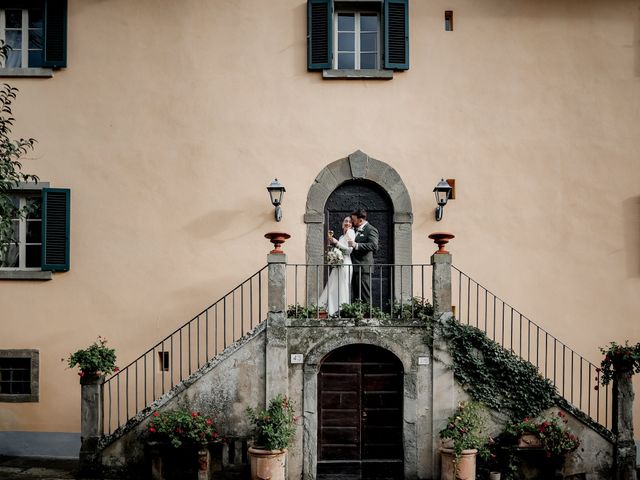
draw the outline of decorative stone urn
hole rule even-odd
[[[265,450],[253,446],[248,448],[248,453],[250,458],[251,476],[251,480],[285,480],[285,465],[287,449],[277,450]]]
[[[446,254],[450,253],[443,247],[452,239],[456,236],[447,232],[434,232],[427,237],[431,239],[438,245],[438,249],[434,254]]]
[[[270,232],[263,235],[274,245],[274,249],[269,253],[274,254],[285,254],[281,247],[284,242],[291,237],[288,233],[280,232]]]
[[[455,453],[453,449],[444,448],[440,448],[442,462],[441,463],[441,480],[476,480],[476,457],[479,450],[475,449],[463,450],[457,462],[455,460]]]

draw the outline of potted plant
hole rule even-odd
[[[251,480],[263,479],[285,480],[285,464],[287,449],[290,445],[294,436],[296,419],[292,405],[287,397],[281,394],[270,401],[268,408],[260,411],[248,407],[247,412],[250,422],[254,425],[255,443],[248,450],[251,467]]]
[[[514,423],[507,427],[507,431],[518,438],[517,448],[540,448],[544,450],[546,457],[554,457],[563,459],[565,455],[575,450],[579,447],[580,443],[579,439],[568,430],[566,414],[562,410],[538,419],[532,419],[526,418],[522,421]],[[531,440],[532,436],[536,440]]]
[[[78,366],[79,370],[78,374],[81,378],[81,382],[89,377],[98,377],[111,374],[120,370],[115,366],[116,358],[115,350],[107,347],[107,340],[99,335],[97,339],[92,345],[84,349],[81,349],[70,355],[66,360],[69,368],[74,368]]]
[[[442,443],[440,450],[442,459],[441,474],[441,480],[476,480],[476,457],[480,451],[482,455],[488,454],[487,443],[487,438],[483,436],[485,421],[482,411],[482,405],[477,402],[461,402],[453,414],[448,418],[446,427],[439,432]]]
[[[180,410],[162,411],[153,411],[148,428],[152,460],[152,469],[157,472],[164,472],[164,461],[166,456],[175,461],[180,455],[164,455],[166,450],[164,446],[169,445],[175,449],[184,449],[184,456],[188,457],[188,462],[197,469],[197,476],[198,480],[210,478],[210,457],[208,446],[212,444],[224,442],[224,437],[220,434],[215,421],[215,416],[206,416],[194,411]],[[194,449],[197,454],[197,467],[193,455]],[[183,473],[188,466],[183,465],[179,467]]]
[[[604,356],[600,368],[595,369],[599,377],[596,380],[606,386],[613,380],[616,373],[630,377],[636,373],[640,373],[640,343],[630,346],[627,341],[624,346],[612,341],[607,348],[599,348]],[[598,386],[594,387],[597,391]]]

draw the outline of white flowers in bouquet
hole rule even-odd
[[[344,264],[344,256],[341,250],[336,247],[332,247],[334,248],[329,248],[326,254],[326,261],[328,265],[334,266],[338,266]]]

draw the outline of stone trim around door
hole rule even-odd
[[[418,442],[416,425],[420,403],[417,390],[418,378],[418,370],[409,353],[404,347],[391,340],[385,335],[380,335],[373,331],[360,331],[358,335],[346,335],[334,334],[312,348],[307,354],[304,366],[303,381],[303,400],[304,404],[303,413],[303,480],[315,479],[317,466],[318,405],[317,400],[318,390],[318,375],[322,359],[330,352],[340,347],[355,344],[366,344],[378,346],[389,351],[399,359],[403,366],[404,371],[403,412],[403,435],[405,479],[416,479],[418,475]]]
[[[308,192],[304,221],[307,225],[306,252],[306,264],[311,265],[324,264],[324,211],[327,200],[331,194],[338,186],[350,180],[368,180],[380,186],[390,197],[394,210],[393,220],[394,248],[394,263],[408,265],[412,263],[412,228],[413,218],[411,200],[406,187],[399,174],[388,164],[370,157],[362,151],[358,150],[347,157],[335,161],[323,168],[314,181]],[[308,291],[316,291],[315,276],[311,276],[315,278],[309,280]]]

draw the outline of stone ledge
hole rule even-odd
[[[335,328],[366,327],[417,328],[426,328],[427,326],[424,320],[418,319],[407,320],[403,319],[374,319],[368,318],[362,319],[348,318],[330,318],[324,319],[310,318],[304,319],[288,318],[285,326],[293,328]]]
[[[0,280],[32,280],[45,281],[53,279],[53,273],[50,271],[42,271],[36,270],[32,271],[28,270],[0,270]]]
[[[323,79],[352,79],[356,80],[361,79],[367,79],[388,80],[393,79],[393,70],[388,70],[366,69],[361,70],[341,69],[330,69],[326,70],[323,70]]]
[[[34,77],[49,78],[53,77],[53,70],[49,68],[0,68],[0,77]]]

